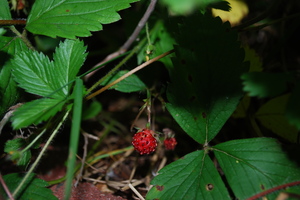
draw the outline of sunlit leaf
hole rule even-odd
[[[116,12],[130,7],[130,4],[139,0],[88,0],[84,1],[80,0],[36,0],[33,6],[27,21],[26,29],[35,34],[40,34],[52,37],[62,37],[72,39],[77,36],[82,37],[86,37],[91,35],[90,31],[97,31],[102,30],[102,24],[106,24],[114,22],[120,19],[120,15]]]
[[[287,140],[291,142],[296,143],[298,139],[298,132],[295,126],[290,125],[288,121],[285,116],[285,111],[287,103],[289,99],[290,95],[288,94],[289,95],[285,95],[272,99],[260,107],[258,111],[255,114],[255,118],[258,119],[261,124],[272,131],[274,133]]]

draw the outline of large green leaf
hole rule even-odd
[[[289,155],[285,153],[278,141],[270,138],[256,138],[252,139],[235,140],[219,144],[213,147],[215,155],[222,169],[231,188],[238,199],[246,199],[256,194],[275,187],[281,185],[300,180],[300,170],[296,163],[289,159]],[[267,199],[276,199],[276,193],[271,193],[273,194],[267,195]]]
[[[45,35],[52,37],[56,37],[56,36],[73,39],[77,36],[84,37],[91,35],[90,31],[97,31],[102,30],[102,24],[106,24],[114,22],[120,19],[120,17],[117,11],[128,8],[131,3],[138,1],[139,0],[88,0],[84,1],[80,0],[36,0],[33,6],[27,21],[26,29],[33,33]]]
[[[11,15],[9,7],[8,2],[7,0],[0,0],[0,20],[9,20],[11,19]]]
[[[223,0],[186,0],[182,1],[174,0],[162,0],[161,2],[167,6],[172,14],[176,14],[183,15],[189,14],[198,9],[204,10],[208,5],[214,3],[220,2]]]
[[[66,102],[65,100],[59,99],[55,99],[41,98],[43,99],[38,99],[27,103],[18,108],[14,113],[14,115],[12,118],[13,123],[12,124],[15,130],[16,129],[20,129],[18,128],[26,127],[32,124],[37,124],[48,119],[52,116],[53,116],[62,109],[62,108]]]
[[[0,115],[4,113],[11,106],[16,102],[18,98],[18,94],[17,85],[13,79],[11,71],[12,66],[11,65],[10,59],[16,54],[22,51],[26,51],[27,49],[26,45],[24,44],[20,38],[15,38],[0,36],[0,91]]]
[[[237,40],[237,33],[230,31],[229,23],[223,24],[219,18],[213,18],[207,15],[200,15],[180,19],[179,24],[177,39],[178,46],[175,46],[176,57],[172,59],[174,66],[170,73],[171,81],[167,91],[167,96],[169,101],[167,108],[177,122],[193,139],[202,144],[210,141],[216,136],[224,124],[236,108],[243,94],[240,79],[241,74],[246,70],[244,61],[244,52]]]
[[[221,200],[226,199],[230,199],[229,194],[220,176],[213,163],[207,154],[203,150],[191,153],[176,161],[165,167],[157,173],[160,173],[150,182],[153,186],[147,195],[146,199],[204,199],[216,199]]]
[[[85,59],[86,55],[85,53],[86,47],[83,46],[83,43],[78,40],[66,40],[65,42],[61,42],[54,55],[54,62],[50,61],[48,57],[41,53],[30,51],[30,50],[22,52],[17,55],[13,61],[13,74],[20,87],[24,88],[28,92],[42,96],[50,96],[53,98],[64,98],[69,94],[71,86],[66,84],[73,80],[78,72]]]
[[[287,103],[289,99],[290,95],[288,94],[289,95],[285,95],[277,97],[273,99],[272,99],[260,107],[258,111],[255,114],[255,118],[258,119],[261,124],[276,134],[287,140],[291,142],[296,143],[298,139],[298,130],[293,126],[288,123],[288,121],[285,116],[285,111]]]
[[[31,174],[27,181],[25,183],[22,188],[23,192],[18,194],[16,199],[24,200],[27,199],[49,200],[57,200],[57,197],[55,197],[50,189],[46,188],[49,184],[45,181],[37,178],[34,178],[35,174]],[[4,175],[3,178],[7,186],[10,191],[14,191],[17,187],[18,185],[21,181],[24,175],[16,173],[15,173]],[[1,184],[0,189],[0,198],[6,199],[8,198]]]

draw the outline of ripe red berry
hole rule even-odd
[[[177,144],[177,142],[175,138],[173,136],[172,138],[168,138],[164,140],[164,145],[167,150],[174,150],[174,149]]]
[[[150,153],[154,152],[157,146],[157,141],[154,137],[153,134],[155,133],[151,130],[147,129],[142,129],[142,130],[136,133],[133,137],[132,145],[134,146],[135,150],[139,152],[141,155],[146,154],[150,154]]]

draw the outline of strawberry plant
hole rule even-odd
[[[157,0],[106,0],[102,1],[54,0],[0,0],[0,120],[1,153],[0,196],[5,199],[70,199],[80,182],[103,183],[114,191],[122,191],[127,199],[134,195],[142,199],[283,199],[282,195],[290,199],[300,197],[300,177],[298,149],[300,124],[298,67],[296,50],[288,46],[299,31],[299,13],[291,8],[300,6],[295,2],[283,3],[277,0],[271,5],[265,0],[261,5],[254,2],[213,0],[193,1]],[[38,173],[39,165],[47,161],[46,156],[56,138],[61,139],[67,137],[68,155],[65,159],[66,171],[62,178],[44,181]],[[63,182],[63,195],[53,194],[53,185]],[[109,107],[117,97],[127,101],[121,105]],[[115,172],[117,167],[121,168],[122,173]],[[108,143],[109,137],[118,138]],[[130,131],[134,126],[139,131]]]

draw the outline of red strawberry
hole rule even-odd
[[[173,136],[172,138],[168,138],[164,140],[164,145],[167,150],[174,150],[174,149],[177,144],[177,142],[175,138]]]
[[[133,137],[132,145],[134,146],[135,150],[139,152],[141,155],[146,154],[150,154],[150,153],[154,152],[157,146],[157,141],[154,137],[153,134],[155,133],[151,130],[147,129],[142,129],[142,130],[136,133]]]

